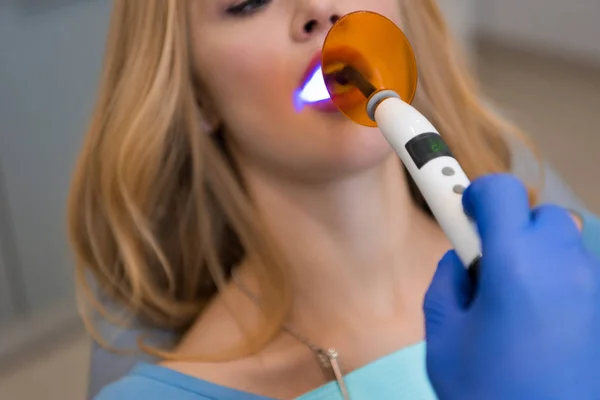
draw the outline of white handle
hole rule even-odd
[[[439,224],[451,242],[464,265],[468,267],[481,256],[481,242],[475,226],[464,212],[462,204],[462,193],[470,183],[468,178],[455,158],[445,155],[434,158],[426,162],[419,168],[406,147],[407,143],[423,134],[439,134],[433,125],[420,113],[410,105],[395,97],[388,97],[379,103],[376,107],[374,115],[380,130],[399,156],[417,185]]]

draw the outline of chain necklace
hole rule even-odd
[[[349,392],[346,385],[339,363],[339,354],[335,348],[330,348],[326,350],[318,346],[309,340],[289,324],[283,324],[282,328],[293,337],[312,351],[317,358],[322,369],[334,374],[333,375],[337,381],[343,400],[350,400]],[[232,271],[232,281],[249,299],[259,307],[260,307],[260,300],[257,295],[252,292],[242,283],[237,274],[237,270]]]

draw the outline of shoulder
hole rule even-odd
[[[202,395],[202,393],[196,390],[189,390],[185,385],[181,385],[174,377],[167,374],[161,377],[160,370],[154,372],[149,376],[138,372],[136,367],[131,373],[117,381],[103,388],[93,400],[132,400],[136,399],[153,400],[159,400],[174,398],[185,400],[208,400],[209,398]]]

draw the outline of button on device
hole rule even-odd
[[[453,191],[457,194],[463,194],[466,189],[465,186],[461,185],[456,185],[453,187]]]
[[[450,167],[444,167],[442,170],[442,174],[446,176],[453,176],[455,173],[454,169]]]

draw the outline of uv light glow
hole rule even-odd
[[[321,101],[329,100],[330,96],[326,86],[322,71],[321,65],[319,65],[311,75],[305,84],[296,96],[296,104],[301,109],[303,105],[317,103]]]

